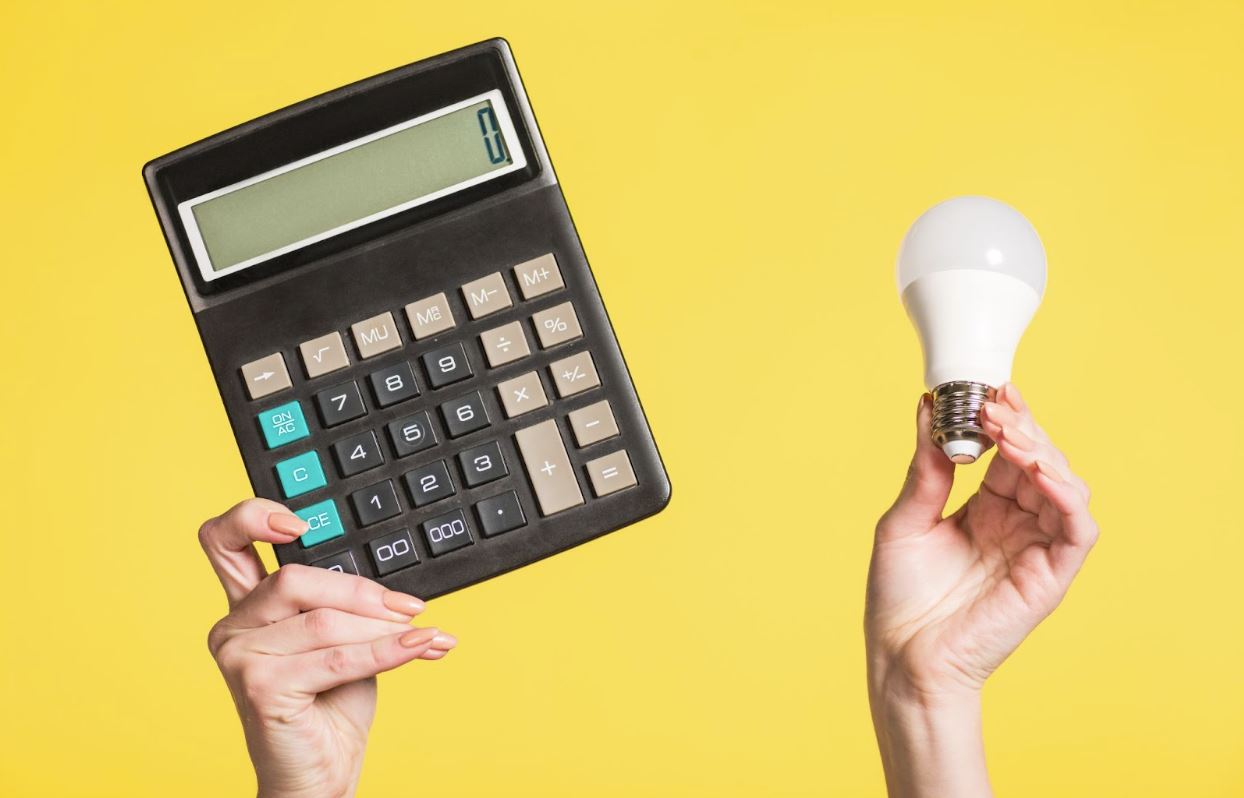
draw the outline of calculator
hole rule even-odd
[[[363,575],[397,590],[431,598],[544,558],[658,512],[670,501],[669,482],[506,41],[496,38],[406,66],[289,106],[153,160],[142,171],[189,304],[255,494],[285,503],[310,526],[299,540],[275,547],[278,560]]]

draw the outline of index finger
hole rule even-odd
[[[305,565],[289,564],[262,580],[256,588],[233,608],[228,620],[235,628],[259,628],[316,608],[334,609],[364,617],[407,623],[426,608],[424,603],[413,596],[387,589],[378,583],[363,577]]]
[[[266,570],[253,545],[253,541],[263,541],[276,544],[289,543],[306,531],[306,523],[278,503],[264,499],[252,498],[238,504],[223,514],[205,522],[199,530],[199,541],[225,591],[231,608],[254,589],[266,577]]]

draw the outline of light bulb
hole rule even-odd
[[[979,410],[997,387],[1009,380],[1016,348],[1043,296],[1046,280],[1046,254],[1037,232],[1023,215],[1004,203],[986,197],[970,196],[949,199],[929,209],[912,224],[900,247],[897,264],[898,291],[918,334],[924,352],[924,381],[934,398],[932,436],[948,457],[956,463],[973,463],[988,446],[988,439],[980,425]]]

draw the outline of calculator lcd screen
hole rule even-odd
[[[521,169],[527,164],[501,93],[493,90],[179,204],[178,209],[204,280],[210,281],[396,213]]]

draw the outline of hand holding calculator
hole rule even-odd
[[[154,160],[143,171],[256,495],[284,502],[311,526],[298,542],[276,546],[279,562],[315,565],[374,578],[393,589],[433,597],[548,556],[661,510],[669,500],[669,483],[506,44],[495,39],[410,65],[297,104]]]

